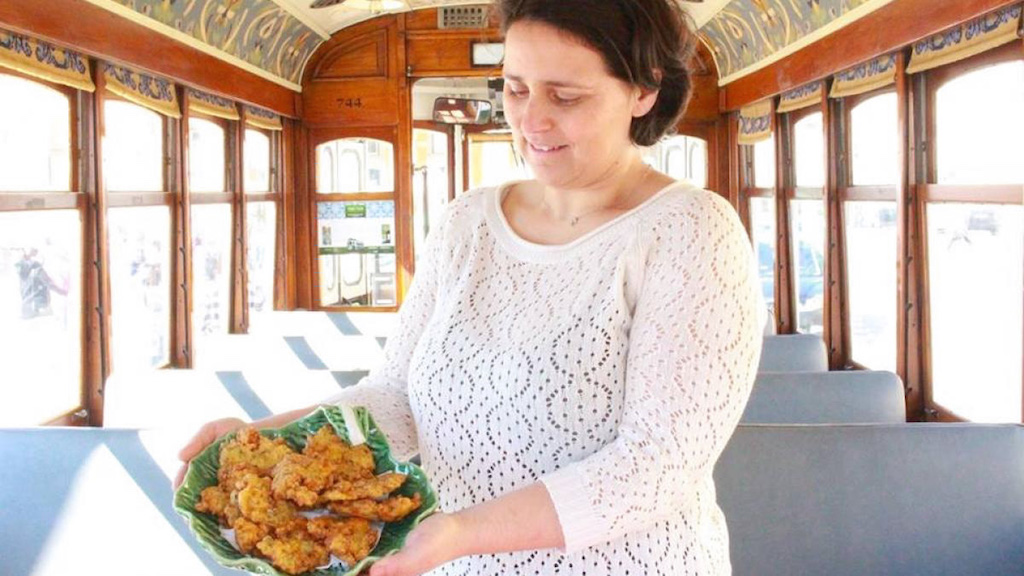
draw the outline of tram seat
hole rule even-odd
[[[828,360],[827,353],[822,337],[815,335],[797,334],[793,335],[764,335],[761,357],[758,372],[790,372],[813,371],[823,372],[828,370]]]
[[[757,375],[751,396],[741,419],[742,423],[755,424],[905,423],[906,411],[904,388],[901,380],[896,374],[884,371],[833,371],[829,372],[807,372],[761,373]]]
[[[740,425],[715,468],[718,500],[728,523],[733,572],[736,576],[814,574],[849,576],[870,574],[951,576],[956,575],[1019,576],[1024,568],[1024,426],[969,424],[899,424],[891,425]]]

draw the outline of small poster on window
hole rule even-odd
[[[365,202],[322,202],[318,204],[318,251],[319,255],[344,254],[393,254],[395,250],[393,234],[394,224],[394,201],[367,201]]]

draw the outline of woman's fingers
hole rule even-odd
[[[189,462],[211,443],[223,435],[245,425],[244,421],[237,418],[226,418],[209,422],[203,425],[182,449],[178,452],[178,458],[184,463],[175,477],[173,485],[176,490],[184,478]]]

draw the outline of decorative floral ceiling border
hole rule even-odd
[[[87,0],[257,74],[298,91],[302,66],[315,49],[330,36],[321,30],[317,30],[304,23],[293,14],[272,0]]]
[[[766,66],[883,6],[893,0],[733,0],[702,27],[700,33],[717,62],[721,86]]]

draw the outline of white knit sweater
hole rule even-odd
[[[433,231],[400,314],[399,330],[388,339],[384,364],[334,400],[368,407],[399,457],[421,453],[422,465],[438,493],[442,511],[456,511],[541,480],[554,500],[567,548],[464,558],[433,572],[444,575],[561,574],[584,575],[717,575],[730,573],[727,527],[716,500],[711,471],[743,412],[755,375],[761,346],[758,287],[748,238],[731,206],[719,196],[681,183],[665,188],[643,204],[566,245],[546,246],[525,241],[510,228],[500,208],[504,187],[468,191],[449,206],[443,224]]]

